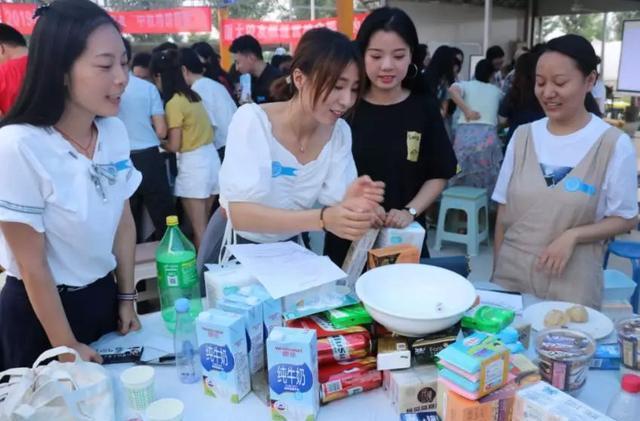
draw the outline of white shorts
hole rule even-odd
[[[221,164],[217,151],[212,143],[200,147],[192,151],[181,153],[177,155],[178,174],[175,181],[174,195],[178,197],[200,199],[205,199],[213,195],[219,194],[219,182],[218,176]]]

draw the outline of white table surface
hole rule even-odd
[[[238,404],[224,403],[205,395],[201,383],[186,385],[179,382],[175,366],[154,367],[156,375],[155,384],[156,398],[178,398],[185,404],[184,421],[213,420],[220,421],[271,420],[268,407],[251,392]],[[400,420],[382,388],[378,389],[333,402],[321,407],[318,417],[319,421],[393,421]],[[123,337],[111,332],[92,345],[96,347],[135,346],[145,346],[144,360],[152,357],[154,353],[161,355],[174,352],[171,333],[166,329],[159,312],[141,316],[143,329]],[[578,398],[600,412],[605,413],[610,400],[619,389],[619,371],[610,371],[590,370],[587,383]],[[119,380],[120,373],[133,365],[129,364],[106,365],[112,378],[116,397],[116,412],[118,421],[136,419],[137,414],[128,408],[122,386]]]

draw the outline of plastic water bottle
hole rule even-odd
[[[174,348],[176,365],[180,382],[188,384],[198,382],[199,378],[196,359],[198,351],[195,327],[195,321],[191,316],[189,311],[190,307],[190,301],[185,298],[181,298],[175,301],[176,323],[174,335]]]
[[[622,390],[613,398],[608,408],[607,415],[617,421],[637,421],[640,416],[640,376],[628,374],[623,376],[621,383]]]
[[[177,216],[168,216],[166,220],[167,224],[167,229],[156,251],[156,261],[158,277],[158,287],[160,298],[162,317],[168,329],[173,332],[175,328],[176,317],[174,305],[178,298],[187,298],[190,302],[190,313],[194,320],[202,310],[201,296],[196,264],[196,251],[193,245],[179,229]]]

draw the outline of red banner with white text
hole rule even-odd
[[[243,35],[251,35],[257,39],[261,44],[297,44],[300,39],[305,32],[311,29],[319,27],[326,27],[333,30],[337,30],[337,17],[312,20],[281,22],[274,22],[257,20],[237,19],[226,19],[222,21],[222,27],[220,31],[220,37],[224,45],[229,45],[236,38]],[[354,38],[358,31],[367,14],[358,14],[354,16]]]
[[[189,32],[210,32],[212,27],[211,12],[210,7],[183,7],[183,8],[114,12],[109,13],[121,26],[124,33],[135,34],[155,34]],[[28,35],[32,33],[35,21],[32,17],[37,5],[31,4],[16,4],[0,3],[0,21],[12,26],[22,33]]]

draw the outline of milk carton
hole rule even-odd
[[[315,421],[319,408],[319,393],[317,347],[317,336],[314,330],[280,327],[275,327],[267,339],[267,351],[271,409],[272,419],[279,421]]]
[[[413,246],[422,251],[426,233],[424,228],[417,222],[414,222],[405,228],[383,228],[380,233],[374,246],[374,248],[381,248],[403,244],[408,244]]]
[[[261,284],[255,284],[239,288],[238,293],[228,296],[227,298],[233,301],[237,300],[239,296],[248,297],[256,297],[262,304],[264,337],[266,341],[273,328],[283,326],[282,301],[279,299],[273,299]]]
[[[211,309],[200,313],[196,322],[196,327],[205,394],[216,398],[234,403],[239,403],[241,399],[250,392],[250,374],[248,361],[247,344],[244,320],[242,316],[217,309]]]
[[[204,272],[207,308],[216,308],[216,301],[223,299],[225,296],[237,293],[241,288],[258,283],[257,279],[250,274],[240,263],[233,261],[223,265],[208,265],[208,271]]]
[[[242,316],[244,320],[247,337],[247,347],[249,359],[249,366],[251,374],[256,373],[264,367],[264,342],[263,331],[262,306],[258,301],[243,297],[246,300],[240,301],[232,301],[228,299],[219,300],[217,303],[217,308],[229,312],[238,314]]]

